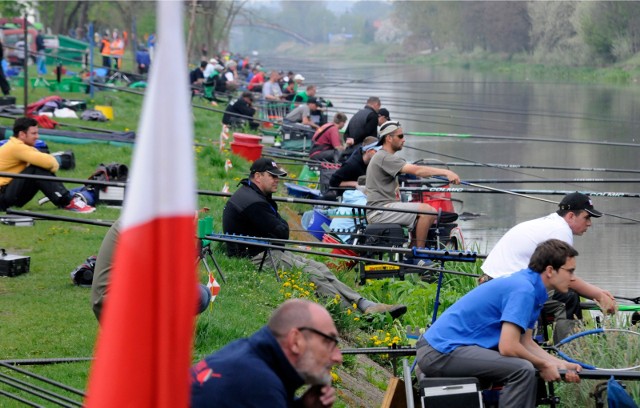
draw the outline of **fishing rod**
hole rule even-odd
[[[449,137],[468,139],[482,139],[505,140],[514,140],[524,142],[546,142],[551,143],[574,144],[599,145],[608,146],[636,147],[640,147],[640,144],[636,143],[616,142],[585,140],[568,140],[548,138],[528,138],[509,136],[486,135],[472,134],[443,133],[431,132],[407,132],[404,134],[415,136]]]
[[[460,184],[479,188],[484,189],[495,192],[518,196],[521,197],[541,201],[557,205],[560,203],[558,202],[538,197],[533,196],[526,193],[526,190],[519,190],[523,192],[519,192],[514,190],[508,190],[500,189],[479,184],[466,182],[461,180]],[[603,212],[603,215],[605,215],[624,220],[640,223],[640,220],[636,219]],[[599,194],[627,194],[625,193],[610,193],[590,192],[595,196]],[[441,177],[433,177],[439,179],[446,181],[446,179]],[[565,192],[565,195],[570,193],[574,191]],[[589,192],[583,193],[589,195]],[[631,194],[637,194],[635,193],[628,193]],[[538,194],[534,192],[533,194]],[[640,197],[640,194],[637,195]]]
[[[539,179],[484,179],[466,180],[470,182],[488,184],[517,184],[521,183],[525,184],[534,183],[614,183],[640,183],[640,178],[620,179],[590,178],[574,178],[554,179],[543,178]],[[433,182],[426,179],[416,179],[418,180],[409,179],[404,181],[405,184],[428,184]]]
[[[40,375],[31,372],[7,363],[0,361],[0,366],[9,369],[13,370],[21,374],[34,378],[50,385],[52,385],[65,390],[66,391],[76,394],[80,396],[84,396],[84,392],[82,391],[64,384],[50,379]]]
[[[461,193],[513,193],[519,195],[527,195],[531,194],[542,195],[566,195],[575,192],[575,190],[543,190],[521,189],[510,189],[506,190],[498,189],[492,189],[487,192],[487,186],[483,186],[477,189],[471,189],[451,187],[399,187],[400,191],[415,192],[438,192]],[[584,191],[577,191],[583,194],[594,197],[630,198],[640,198],[640,193],[630,192],[606,192]],[[481,185],[471,182],[460,183],[472,186],[479,186]],[[538,197],[534,198],[551,203],[558,204],[553,201],[541,199]],[[530,199],[535,197],[526,197]]]
[[[36,396],[63,407],[78,407],[82,406],[82,403],[71,399],[62,395],[38,386],[2,373],[0,373],[0,382],[4,383],[7,385]]]
[[[287,247],[286,251],[296,252],[305,254],[349,260],[376,263],[387,265],[405,267],[409,266],[413,269],[417,269],[432,272],[440,272],[448,274],[478,278],[477,274],[441,269],[437,267],[418,265],[409,265],[405,263],[362,257],[338,254],[329,253],[304,249],[293,247]],[[269,244],[265,242],[263,238],[257,238],[249,240],[244,237],[234,236],[227,238],[221,236],[209,235],[205,239],[219,242],[232,243],[241,243],[247,245],[256,246],[268,249],[283,250],[283,246]]]
[[[529,169],[552,170],[582,171],[601,172],[631,173],[640,174],[640,170],[634,169],[614,169],[602,168],[580,167],[545,166],[528,165],[520,164],[488,163],[470,162],[434,162],[429,165],[436,166],[467,167],[489,167],[503,169]],[[409,146],[404,146],[411,149],[422,150]],[[427,153],[438,154],[427,151]]]
[[[426,248],[415,248],[372,246],[358,244],[353,245],[325,242],[316,242],[285,239],[269,238],[250,236],[241,236],[229,234],[214,234],[214,236],[229,238],[238,240],[253,240],[281,244],[303,245],[331,249],[340,249],[344,250],[378,252],[405,254],[428,255],[442,256],[447,257],[446,261],[455,261],[456,258],[464,258],[467,260],[478,258],[486,258],[488,255],[480,255],[470,251],[446,250],[438,250]],[[198,239],[208,239],[208,235],[204,237],[198,237]]]
[[[103,181],[86,179],[80,179],[60,177],[55,176],[35,175],[16,173],[0,172],[0,177],[14,178],[25,179],[32,179],[48,181],[65,182],[73,183],[78,184],[86,184],[99,186],[106,187],[111,186],[124,188],[128,184],[125,182]]]
[[[94,220],[61,216],[54,215],[35,212],[30,211],[14,210],[9,208],[6,211],[7,214],[24,216],[34,218],[32,219],[49,220],[62,221],[71,222],[90,225],[99,226],[110,227],[113,223],[113,221]]]

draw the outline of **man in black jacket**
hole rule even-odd
[[[260,158],[254,162],[250,169],[250,177],[240,182],[241,186],[228,201],[223,211],[223,230],[225,234],[231,234],[280,239],[289,239],[289,227],[287,221],[280,216],[276,202],[272,198],[272,194],[277,191],[279,178],[287,174],[284,170],[280,169],[274,161],[266,158]],[[271,265],[273,260],[278,269],[290,270],[297,267],[309,274],[309,278],[316,286],[318,294],[328,297],[339,296],[343,305],[348,307],[355,303],[359,310],[366,314],[389,312],[394,319],[406,312],[406,306],[375,303],[366,299],[338,279],[323,263],[309,259],[300,255],[282,250],[270,250],[264,259],[265,248],[242,242],[238,243],[228,243],[226,243],[228,256],[251,258],[253,264],[260,265],[264,261],[266,265]]]
[[[368,136],[377,136],[378,116],[378,112],[381,107],[381,103],[378,97],[373,96],[368,98],[366,105],[353,116],[349,122],[345,132],[345,138],[346,144],[356,147],[362,144],[363,139]]]
[[[222,123],[231,127],[242,127],[245,121],[249,120],[249,125],[251,129],[256,129],[260,126],[258,122],[250,119],[255,114],[256,110],[252,105],[253,101],[253,96],[251,92],[243,92],[240,98],[235,103],[228,105],[222,119]]]

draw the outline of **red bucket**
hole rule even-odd
[[[249,145],[259,145],[262,139],[262,138],[263,137],[254,135],[239,133],[233,133],[234,142],[241,143]]]
[[[335,248],[330,252],[333,254],[343,255],[356,257],[358,254],[352,250],[339,248]],[[340,244],[340,242],[332,236],[327,234],[323,234],[322,242],[334,244]],[[353,268],[356,264],[356,260],[352,260],[340,259],[344,262],[343,266],[347,269]],[[338,267],[337,265],[333,264],[335,266]],[[332,264],[330,261],[329,264]]]
[[[235,154],[240,156],[244,158],[249,161],[254,161],[260,158],[262,154],[262,150],[263,146],[259,144],[251,144],[236,142],[235,141],[230,143],[231,147],[231,151]]]

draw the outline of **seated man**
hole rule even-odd
[[[204,70],[207,65],[207,61],[202,61],[198,67],[191,71],[189,75],[192,92],[192,96],[194,96],[195,92],[199,92],[202,94],[204,90],[203,86],[204,82]]]
[[[251,119],[257,110],[252,106],[253,102],[253,94],[250,92],[243,92],[240,98],[234,103],[228,105],[222,119],[222,123],[233,128],[241,128],[244,124],[248,122],[251,129],[256,129],[259,127],[259,123]]]
[[[223,211],[223,232],[229,234],[282,239],[289,239],[289,227],[287,222],[280,216],[276,202],[272,199],[272,193],[277,192],[279,177],[286,176],[286,172],[277,167],[276,163],[266,158],[260,158],[251,165],[249,178],[240,182],[241,186],[228,201]],[[346,307],[356,304],[359,310],[366,314],[389,312],[394,319],[406,312],[406,306],[378,304],[366,299],[338,279],[325,264],[294,253],[281,250],[268,250],[265,260],[265,248],[242,242],[234,243],[226,242],[227,252],[229,256],[250,258],[255,265],[260,265],[264,261],[264,265],[276,265],[277,269],[289,270],[293,268],[300,268],[309,275],[309,280],[315,284],[319,294],[328,297],[340,296],[342,304]]]
[[[330,315],[324,307],[306,300],[293,299],[285,302],[275,310],[267,325],[250,337],[232,342],[220,350],[194,365],[191,370],[191,407],[196,408],[214,407],[218,408],[233,407],[332,407],[336,397],[335,389],[331,385],[331,367],[342,363],[342,356],[338,344],[338,332]],[[311,386],[300,398],[295,398],[296,390],[306,383]]]
[[[35,119],[22,117],[15,120],[13,130],[14,134],[7,143],[0,147],[0,172],[19,174],[54,177],[60,165],[54,156],[38,151],[34,146],[39,137],[38,130],[38,124]],[[87,205],[80,195],[74,196],[59,182],[46,180],[0,177],[0,210],[5,210],[12,206],[22,207],[34,197],[38,191],[42,191],[49,200],[57,206],[66,210],[83,213],[90,213],[95,211],[94,207]]]
[[[340,152],[344,150],[345,146],[342,141],[339,131],[343,128],[347,120],[346,115],[338,111],[334,116],[332,123],[328,123],[318,128],[312,138],[312,146],[309,154],[309,158],[314,160],[336,162]]]
[[[332,176],[330,180],[330,187],[351,187],[356,188],[358,185],[358,179],[366,174],[367,167],[376,152],[380,150],[382,146],[378,145],[378,139],[373,136],[369,136],[364,139],[361,148],[354,151],[352,155]]]
[[[111,226],[104,237],[98,252],[96,259],[91,287],[91,299],[92,309],[99,322],[105,301],[106,301],[112,267],[116,250],[116,247],[120,232],[120,220],[118,219]],[[205,285],[199,284],[199,296],[197,308],[197,313],[201,313],[206,310],[210,303],[211,293]]]
[[[396,177],[401,173],[412,174],[419,177],[444,176],[452,183],[457,184],[461,181],[457,174],[449,170],[439,168],[409,164],[394,153],[401,150],[405,142],[403,131],[399,122],[395,121],[389,121],[381,126],[379,143],[383,147],[371,160],[366,172],[367,205],[372,206],[389,208],[391,211],[376,210],[368,212],[367,219],[370,223],[395,223],[409,227],[415,225],[412,245],[421,248],[425,247],[428,231],[436,219],[436,215],[399,212],[392,211],[396,208],[416,211],[436,213],[435,209],[426,203],[407,203],[399,201],[399,187]]]
[[[482,268],[484,275],[480,278],[480,282],[508,275],[526,267],[528,260],[538,244],[550,238],[559,239],[573,246],[574,235],[579,236],[583,235],[591,225],[592,219],[602,217],[602,213],[595,209],[590,198],[582,193],[577,192],[566,195],[562,200],[556,212],[540,218],[523,222],[510,229],[498,242],[491,251],[483,263]],[[605,313],[615,313],[617,309],[616,301],[611,293],[576,277],[571,283],[571,290],[566,293],[555,293],[545,305],[544,310],[547,314],[553,315],[555,322],[553,334],[554,344],[572,334],[582,317],[580,305],[580,295],[597,302]]]
[[[306,104],[302,104],[297,107],[291,111],[285,116],[284,121],[285,124],[299,123],[311,127],[309,128],[317,129],[319,128],[318,124],[317,124],[311,120],[311,111],[318,110],[317,101],[315,97],[309,97],[309,98]]]
[[[416,359],[421,370],[427,377],[463,377],[474,376],[484,381],[505,383],[500,398],[500,407],[535,408],[537,387],[536,370],[544,381],[557,381],[561,379],[559,370],[568,370],[564,379],[568,382],[579,382],[580,365],[558,359],[545,351],[533,341],[532,332],[549,289],[566,293],[575,274],[577,250],[560,240],[551,239],[538,245],[530,260],[528,268],[503,278],[495,279],[472,290],[445,311],[418,341]]]

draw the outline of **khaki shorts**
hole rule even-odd
[[[390,211],[375,210],[367,214],[367,221],[370,223],[394,223],[410,227],[415,223],[417,217],[417,213],[410,213]],[[383,207],[393,209],[401,209],[419,211],[419,207],[421,203],[392,202],[394,203],[390,203],[384,204]]]

